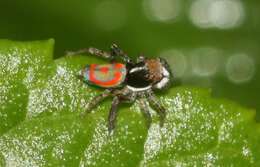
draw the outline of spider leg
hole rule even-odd
[[[118,56],[120,56],[125,63],[133,63],[133,62],[129,56],[125,53],[123,52],[124,51],[117,46],[119,45],[113,44],[111,46],[111,55],[115,57]]]
[[[113,96],[114,96],[111,107],[109,114],[108,121],[108,130],[110,134],[115,127],[117,114],[118,108],[119,103],[123,102],[127,103],[131,103],[135,101],[136,99],[136,93],[133,92],[126,87],[123,87],[125,88],[119,90],[117,89],[113,90],[112,95]]]
[[[116,120],[117,116],[118,106],[120,102],[118,95],[117,97],[116,95],[113,99],[111,107],[109,114],[108,121],[108,130],[110,134],[115,127]]]
[[[100,50],[96,48],[91,47],[89,48],[84,48],[77,51],[67,51],[66,54],[67,56],[71,56],[75,55],[88,53],[102,58],[109,59],[113,59],[113,57],[110,53]]]
[[[88,112],[83,112],[82,115],[83,116],[87,113],[88,113],[93,109],[102,101],[111,94],[111,90],[110,89],[106,89],[103,93],[98,95],[93,98],[95,99],[93,99],[89,102],[87,106],[87,110],[86,111]]]
[[[115,60],[117,56],[121,58],[124,62],[128,63],[132,63],[132,61],[130,57],[119,48],[116,44],[112,44],[111,47],[110,53],[105,51],[103,51],[99,49],[91,47],[89,48],[84,48],[77,51],[67,51],[66,54],[67,56],[71,56],[81,54],[89,53],[96,56],[107,59],[110,59],[112,62],[115,61]]]
[[[138,57],[137,58],[136,62],[138,63],[146,61],[145,60],[145,56],[141,55]]]
[[[152,91],[150,92],[149,93],[147,97],[149,102],[152,107],[154,107],[154,108],[159,116],[160,116],[160,126],[162,127],[164,123],[166,115],[166,111],[164,107],[161,104]]]
[[[150,113],[149,110],[148,106],[145,100],[144,99],[140,99],[139,104],[139,106],[146,120],[147,128],[149,129],[150,126],[152,122],[152,118]]]

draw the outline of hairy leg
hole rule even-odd
[[[136,94],[130,90],[126,87],[123,87],[125,88],[113,90],[112,95],[113,96],[114,96],[111,107],[109,115],[108,124],[108,129],[111,134],[112,131],[115,127],[116,120],[118,107],[119,103],[123,102],[130,103],[134,102],[136,98]]]
[[[77,51],[70,51],[66,52],[66,55],[69,56],[80,54],[83,54],[88,53],[102,58],[109,59],[112,61],[115,61],[116,57],[120,57],[124,62],[128,63],[132,63],[132,61],[116,44],[112,44],[111,47],[110,53],[105,51],[103,51],[99,49],[91,47],[89,48],[84,48]]]
[[[113,59],[113,57],[110,53],[100,50],[96,48],[91,47],[89,48],[84,48],[77,51],[70,51],[66,52],[66,55],[71,56],[79,54],[83,54],[87,53],[103,58],[109,59]]]
[[[86,111],[88,112],[84,112],[82,113],[83,117],[86,113],[88,113],[93,109],[101,102],[107,97],[111,94],[111,90],[107,89],[102,93],[103,94],[98,95],[91,100],[87,105],[87,109]]]
[[[113,99],[111,107],[109,114],[108,121],[108,130],[110,134],[115,127],[116,119],[117,118],[118,106],[120,102],[119,97],[115,96]]]
[[[152,91],[150,92],[149,93],[147,97],[150,104],[156,111],[160,117],[160,126],[163,126],[166,115],[166,111],[164,107],[162,106],[160,102],[156,97]]]
[[[149,113],[149,108],[145,100],[144,99],[140,99],[139,102],[139,106],[146,120],[147,128],[149,129],[150,126],[152,122],[152,118],[150,112]]]
[[[123,52],[124,51],[117,46],[119,45],[113,44],[111,46],[111,55],[115,57],[117,56],[121,57],[124,62],[129,63],[133,63],[130,57],[129,58],[127,54]]]

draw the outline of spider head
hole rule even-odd
[[[151,82],[154,89],[163,89],[169,87],[171,83],[172,77],[172,76],[171,72],[170,67],[166,60],[162,58],[154,58],[152,59],[145,59],[144,61],[146,66],[148,70],[148,77]]]

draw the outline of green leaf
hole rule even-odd
[[[156,166],[260,166],[260,126],[254,120],[254,111],[242,107],[230,101],[211,98],[209,90],[190,87],[178,87],[169,89],[165,94],[158,94],[159,99],[167,109],[167,116],[164,126],[160,128],[157,113],[151,109],[153,120],[150,130],[146,128],[145,121],[137,104],[121,105],[115,132],[111,137],[107,133],[107,118],[111,100],[107,100],[85,117],[81,117],[80,113],[84,112],[89,101],[102,90],[83,84],[76,76],[77,72],[86,64],[95,63],[105,63],[91,55],[66,57],[52,61],[53,40],[34,42],[17,42],[2,40],[0,44],[0,88],[1,92],[0,99],[0,166],[107,166]]]
[[[24,120],[26,113],[28,101],[29,91],[31,89],[38,83],[40,78],[44,75],[49,63],[52,61],[53,40],[32,42],[14,42],[7,40],[1,40],[0,43],[0,102],[0,134],[1,134],[7,131],[11,128],[15,126],[20,122]]]

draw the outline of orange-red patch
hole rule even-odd
[[[109,68],[107,67],[104,67],[100,68],[100,71],[103,73],[107,73],[109,70]]]
[[[98,86],[103,87],[114,87],[119,85],[124,81],[126,74],[126,70],[125,65],[120,63],[118,63],[114,64],[102,65],[91,64],[89,70],[89,81]]]

